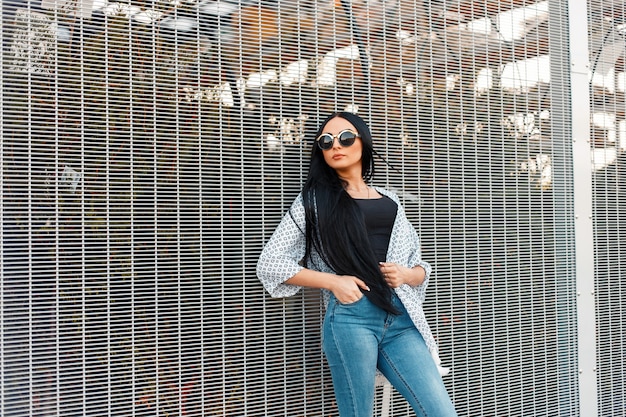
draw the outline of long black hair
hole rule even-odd
[[[368,237],[363,214],[356,203],[345,190],[346,185],[334,169],[326,164],[322,151],[313,140],[309,173],[302,192],[306,216],[306,254],[304,260],[305,267],[310,260],[312,251],[317,251],[327,265],[340,275],[352,275],[362,279],[371,289],[364,293],[372,303],[390,313],[397,314],[397,310],[392,303],[392,291],[385,281]],[[332,118],[339,117],[345,119],[356,128],[362,142],[362,176],[367,184],[374,175],[374,153],[371,132],[365,121],[357,115],[349,112],[335,112],[326,118],[319,127],[314,137],[315,139],[323,132],[326,125]]]

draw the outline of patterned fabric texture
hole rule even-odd
[[[305,211],[301,193],[294,201],[262,251],[257,264],[257,276],[265,288],[272,297],[289,297],[300,291],[301,287],[283,283],[303,269],[301,262],[305,254]],[[440,366],[437,343],[427,322],[423,309],[426,290],[431,274],[431,265],[422,260],[418,234],[407,218],[403,206],[395,193],[379,187],[374,187],[379,193],[387,196],[397,203],[398,209],[389,244],[386,261],[409,267],[422,266],[426,272],[426,279],[421,285],[413,287],[406,284],[394,289],[407,310],[413,322],[422,335],[441,374],[446,375],[449,370]],[[311,256],[311,268],[321,272],[335,273],[315,251]],[[322,291],[325,305],[328,304],[330,292],[324,289]]]

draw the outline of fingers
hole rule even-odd
[[[383,274],[386,278],[397,273],[397,265],[393,263],[388,263],[380,262],[379,265],[380,265],[380,269]]]
[[[385,280],[390,287],[394,288],[399,287],[402,283],[402,281],[399,273],[399,269],[397,265],[393,263],[380,262],[380,269],[383,275]]]
[[[370,291],[370,289],[365,282],[358,278],[355,278],[355,281],[360,288],[366,291]]]
[[[338,285],[332,291],[335,296],[340,303],[345,304],[356,302],[364,296],[360,289],[368,291],[370,290],[366,283],[357,277],[351,276],[339,276]]]

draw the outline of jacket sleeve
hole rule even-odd
[[[430,264],[422,259],[421,252],[421,246],[419,237],[416,231],[407,219],[410,226],[409,238],[411,241],[412,250],[410,254],[408,263],[411,268],[418,266],[420,266],[425,269],[426,274],[425,279],[423,285],[427,284],[431,274],[432,268]]]
[[[423,283],[415,287],[413,287],[422,303],[425,301],[426,291],[430,278],[432,269],[429,263],[423,260],[421,254],[421,247],[419,237],[417,232],[408,219],[404,217],[406,232],[406,238],[410,249],[407,264],[408,267],[413,268],[417,266],[424,268],[426,274]]]
[[[424,301],[432,269],[429,263],[423,260],[421,254],[421,246],[419,236],[417,232],[407,217],[404,208],[396,195],[390,193],[391,198],[398,204],[397,223],[394,227],[398,228],[392,234],[392,240],[390,244],[392,248],[391,255],[391,261],[399,263],[410,268],[417,266],[423,267],[426,273],[425,278],[423,283],[414,287],[410,287],[416,294],[420,302]]]
[[[277,227],[262,251],[256,266],[257,276],[265,288],[272,297],[288,297],[296,294],[302,287],[283,283],[303,269],[300,263],[305,254],[306,243],[304,234],[305,226],[305,216],[302,198],[300,194],[294,202]]]

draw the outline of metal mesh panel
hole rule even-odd
[[[509,1],[307,1],[71,2],[2,2],[2,247],[0,414],[8,416],[76,415],[337,416],[331,383],[320,347],[321,301],[315,290],[284,300],[269,299],[254,274],[255,263],[262,247],[299,190],[306,175],[312,128],[332,109],[355,110],[370,122],[376,148],[390,164],[378,161],[375,183],[397,191],[422,238],[424,258],[436,267],[425,308],[451,374],[444,380],[461,416],[576,415],[577,388],[575,295],[568,69],[562,48],[567,45],[567,16],[561,2]],[[597,205],[597,229],[599,317],[611,310],[611,325],[600,324],[600,362],[623,367],[619,347],[619,293],[602,290],[620,276],[619,269],[603,267],[619,257],[618,171],[608,167],[596,172]],[[375,414],[412,415],[405,401],[395,392],[387,405],[379,386]],[[623,379],[613,392],[613,399],[623,392]]]
[[[624,256],[626,237],[624,188],[626,184],[625,170],[626,132],[626,122],[624,118],[624,51],[625,47],[623,25],[625,10],[623,3],[616,4],[603,1],[589,1],[588,5],[589,43],[591,66],[591,143],[594,168],[593,181],[594,244],[596,258],[595,269],[595,287],[597,328],[598,416],[623,415],[626,411],[626,379],[623,371],[626,367],[624,331],[626,327],[626,311],[623,300],[625,290],[623,280],[625,268]]]

